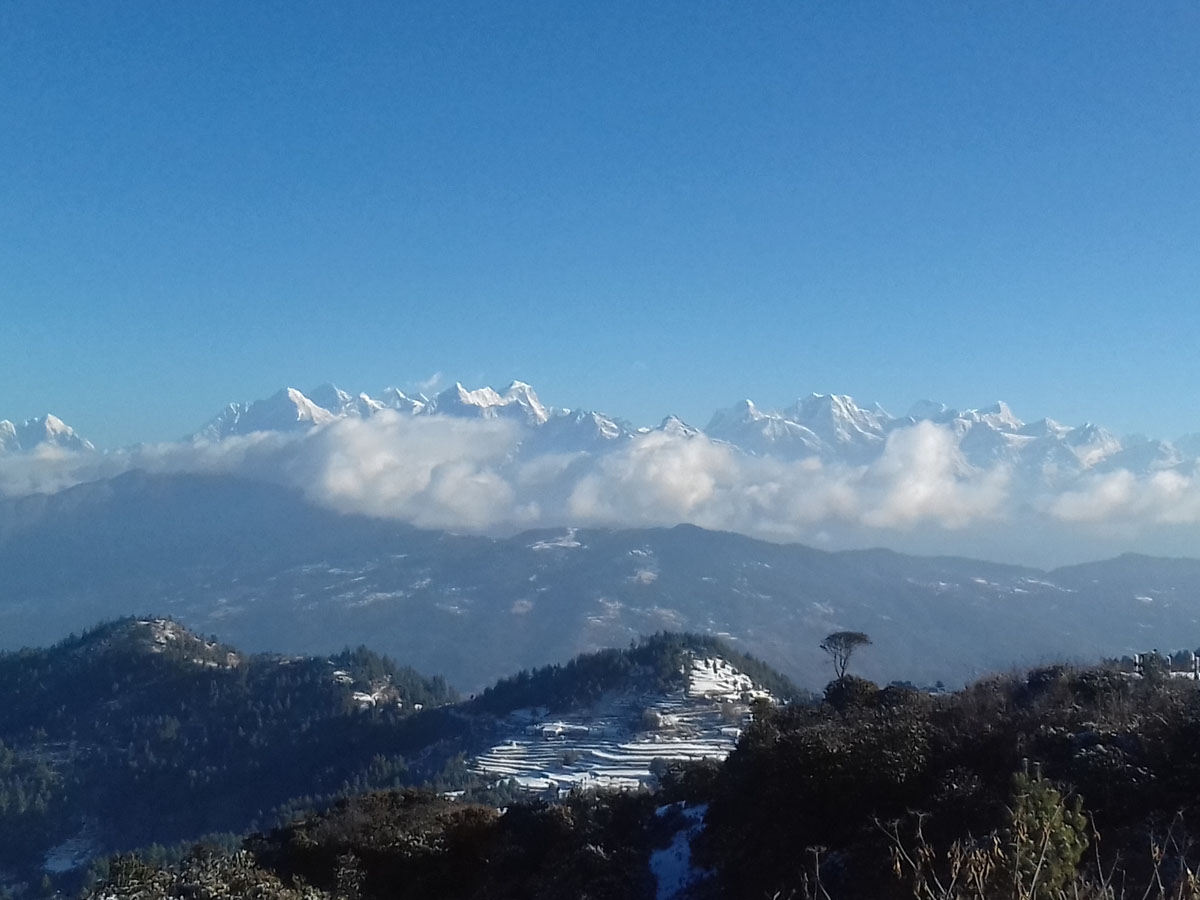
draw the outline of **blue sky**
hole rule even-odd
[[[1167,436],[1199,430],[1197,349],[1200,333],[1200,6],[1189,3],[345,3],[12,3],[0,7],[0,418],[55,412],[102,446],[174,438],[197,427],[224,403],[331,380],[355,391],[414,385],[437,372],[475,384],[530,380],[548,403],[599,408],[648,424],[672,412],[703,426],[712,410],[746,396],[773,407],[813,390],[846,392],[901,413],[920,396],[968,407],[1006,398],[1019,414]]]

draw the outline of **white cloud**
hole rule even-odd
[[[1195,474],[1185,474],[1176,470],[1166,470],[1140,476],[1124,469],[1086,477],[1075,486],[1047,499],[1044,505],[1050,515],[1063,522],[1094,524],[1114,523],[1118,524],[1141,523],[1161,525],[1190,525],[1200,523],[1200,481]]]
[[[905,528],[926,521],[935,521],[947,528],[963,528],[978,520],[1000,516],[1009,493],[1010,472],[1002,466],[982,471],[972,469],[961,456],[952,434],[947,428],[923,421],[908,428],[897,429],[890,434],[883,455],[869,467],[865,482],[873,494],[873,501],[863,514],[862,522],[870,527]]]
[[[1082,476],[1062,487],[1024,483],[1004,465],[981,470],[965,463],[949,430],[926,421],[891,433],[881,455],[870,465],[855,466],[751,456],[709,438],[656,431],[637,436],[605,454],[560,453],[531,456],[521,452],[522,428],[512,421],[405,416],[387,411],[367,420],[347,419],[301,434],[262,433],[215,442],[147,445],[107,454],[80,454],[48,448],[0,457],[0,493],[15,495],[52,491],[136,468],[158,473],[191,472],[240,475],[293,486],[315,502],[335,510],[403,520],[422,527],[486,531],[562,524],[620,526],[672,525],[683,522],[760,537],[834,545],[886,544],[929,553],[975,549],[985,534],[1000,556],[1004,545],[1028,548],[1030,533],[1047,545],[1075,546],[1074,557],[1093,555],[1080,548],[1100,534],[1136,547],[1138,540],[1200,524],[1200,477],[1171,469],[1140,477],[1124,470]]]

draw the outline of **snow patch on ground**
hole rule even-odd
[[[559,548],[565,548],[570,549],[582,547],[582,543],[575,539],[576,532],[576,528],[569,528],[563,536],[550,540],[539,541],[530,545],[530,549],[537,551],[541,551]]]
[[[666,695],[617,697],[583,714],[544,721],[532,711],[519,711],[509,717],[510,737],[474,758],[470,766],[478,773],[501,780],[510,780],[531,793],[560,793],[576,788],[633,789],[656,781],[655,764],[709,759],[722,760],[732,751],[751,715],[749,705],[755,698],[774,699],[721,657],[692,658],[686,689]]]
[[[89,862],[95,854],[99,852],[99,848],[95,841],[89,835],[82,835],[69,839],[51,849],[46,853],[43,864],[43,871],[52,874],[61,874],[77,868]]]
[[[691,841],[703,830],[707,804],[686,808],[681,803],[657,809],[657,814],[661,817],[678,808],[687,822],[675,835],[668,848],[654,851],[650,859],[650,868],[657,881],[656,900],[671,900],[679,895],[683,890],[708,874],[693,865],[691,857]]]

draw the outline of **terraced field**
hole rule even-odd
[[[472,760],[473,770],[498,781],[510,780],[531,793],[561,793],[578,787],[633,788],[653,781],[655,764],[686,760],[723,759],[731,752],[750,716],[750,703],[758,697],[774,700],[748,677],[718,657],[692,659],[687,689],[673,694],[615,698],[582,714],[551,720],[540,717],[532,710],[521,710],[508,718],[512,736]]]

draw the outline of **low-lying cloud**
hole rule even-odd
[[[568,524],[621,527],[691,524],[764,538],[840,546],[885,545],[924,552],[981,552],[980,535],[988,535],[989,556],[1045,564],[1130,549],[1172,553],[1195,543],[1200,519],[1200,479],[1195,471],[1166,470],[1140,476],[1124,469],[1083,475],[1062,486],[1032,483],[1002,464],[983,469],[966,464],[949,429],[926,421],[891,432],[881,453],[871,464],[855,465],[754,456],[704,436],[658,431],[641,434],[604,453],[530,453],[521,446],[527,432],[510,421],[404,416],[387,411],[368,419],[346,419],[300,434],[262,433],[210,442],[145,445],[105,454],[82,454],[48,448],[0,457],[0,492],[10,495],[49,492],[131,470],[228,474],[294,486],[315,503],[343,512],[399,519],[418,526],[486,532]],[[1036,533],[1043,556],[1028,546],[1028,535]]]

